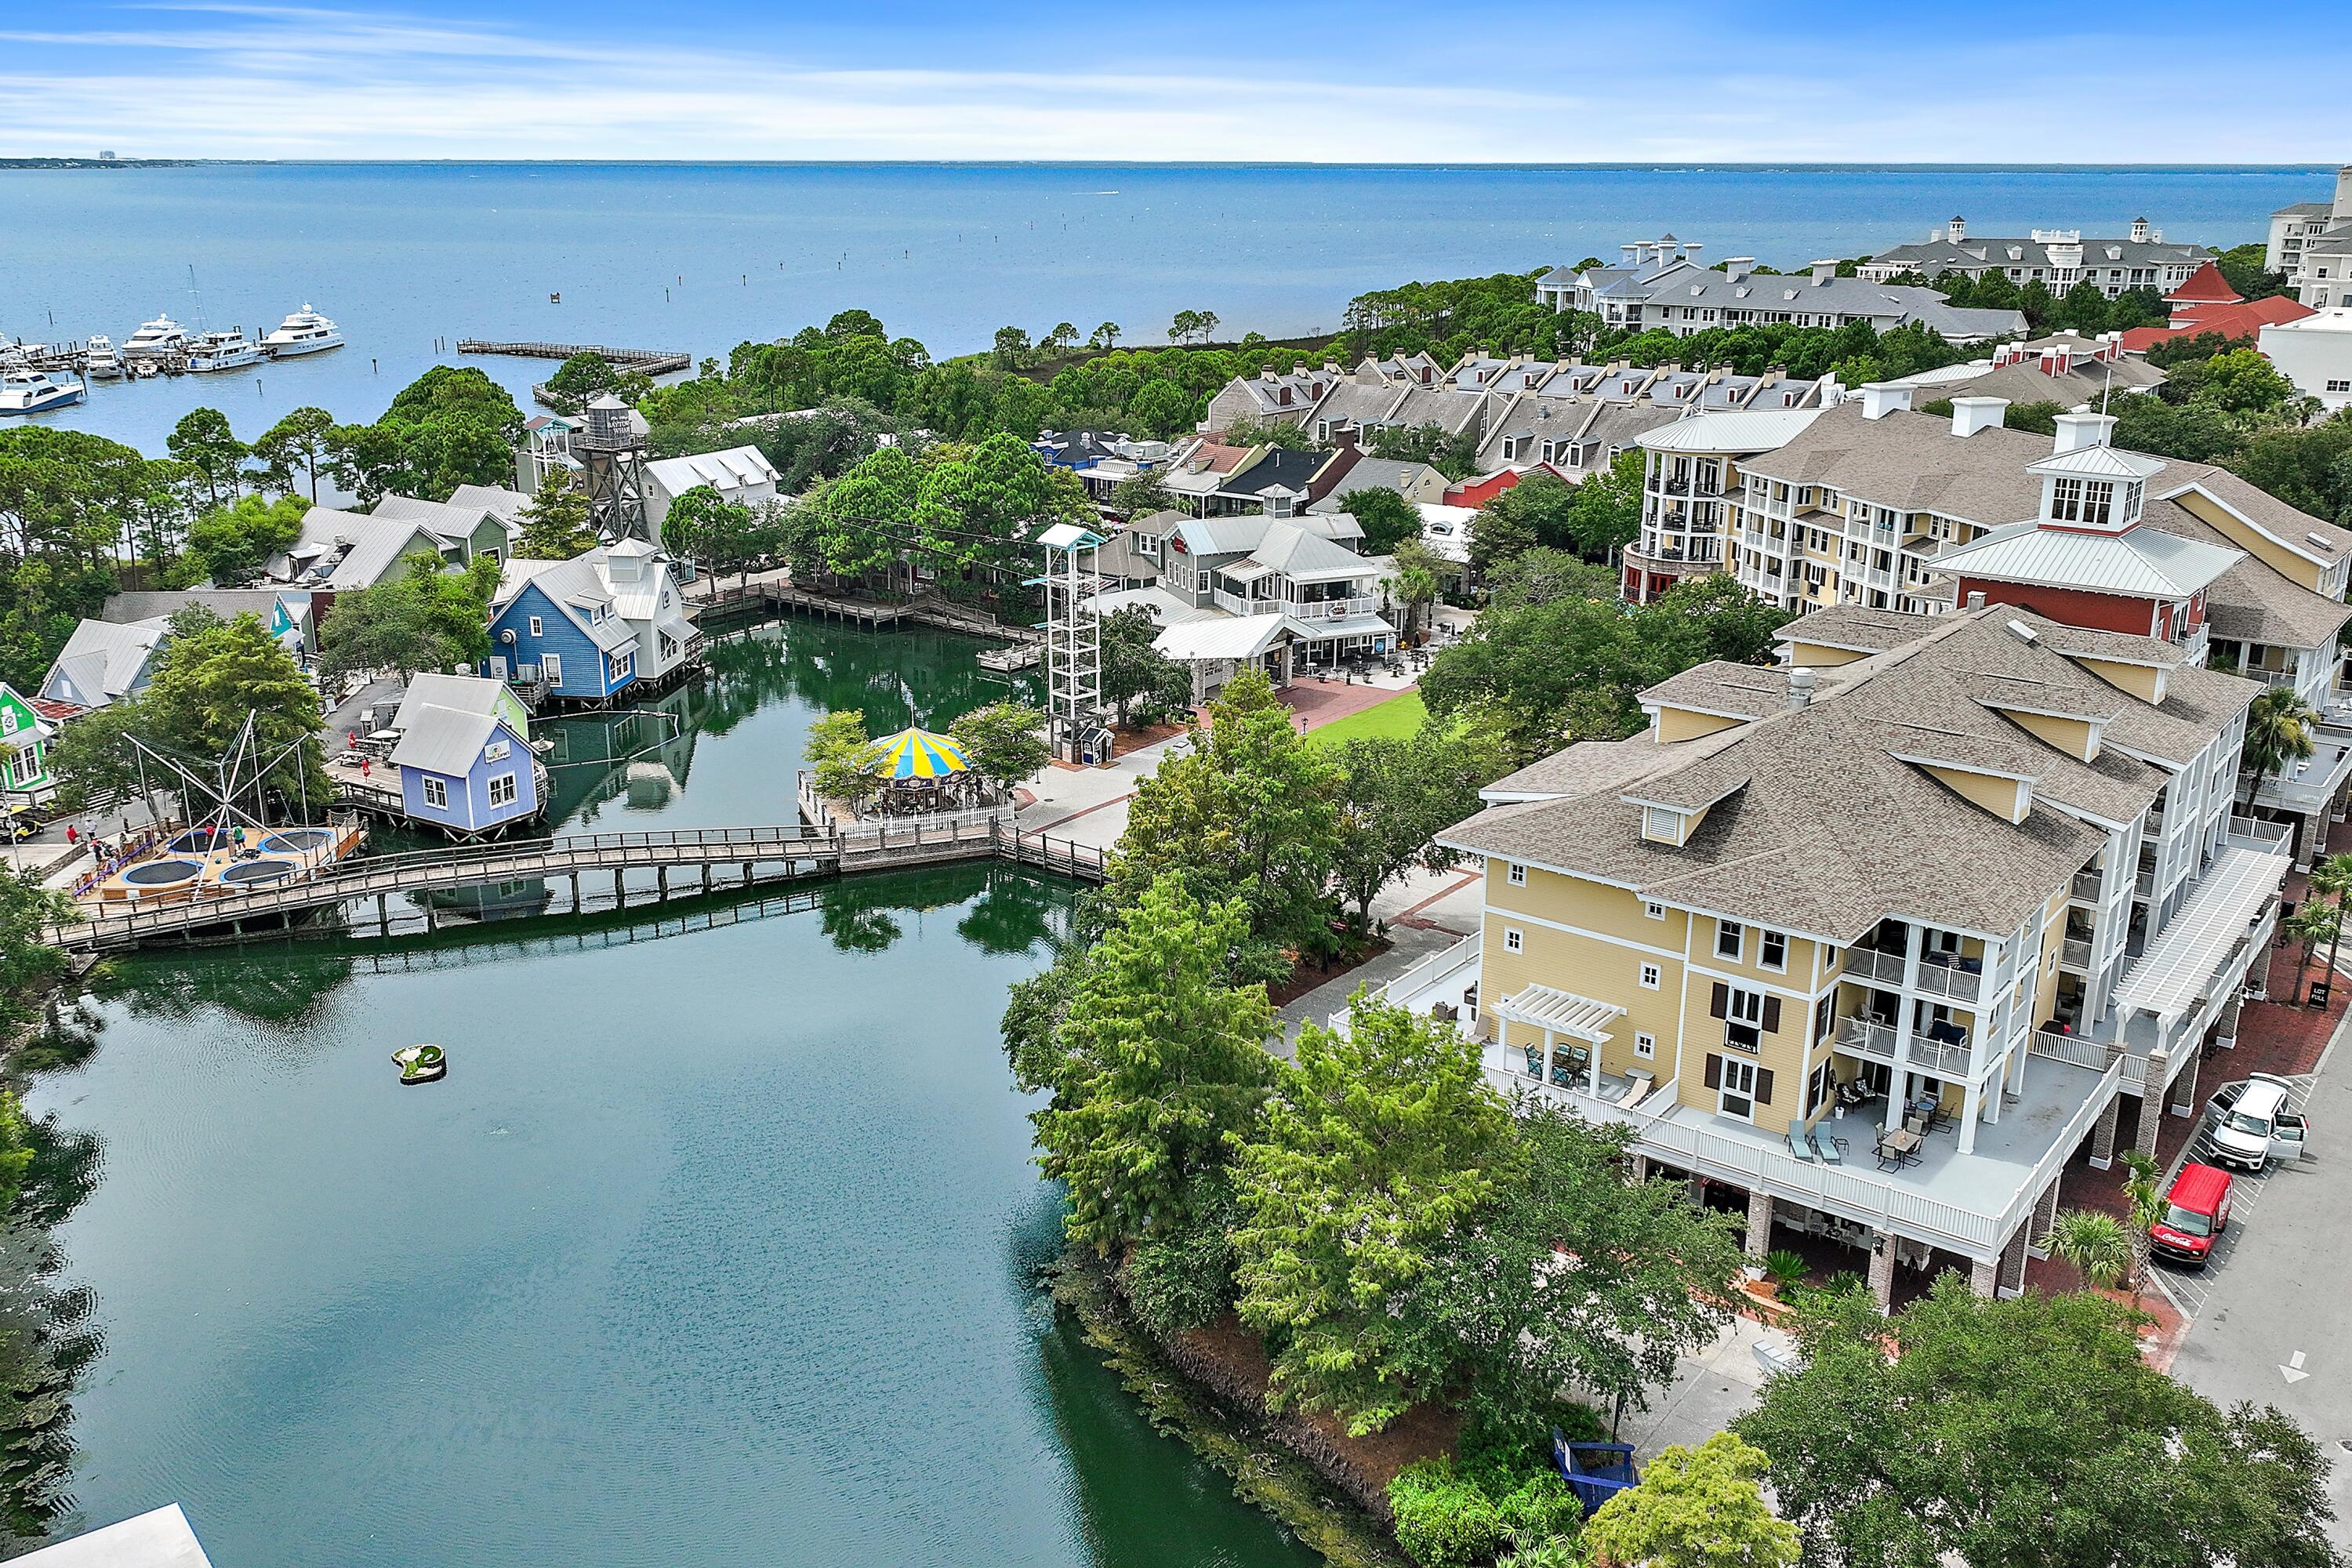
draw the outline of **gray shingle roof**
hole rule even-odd
[[[2004,606],[1940,617],[1889,617],[1826,628],[1874,637],[1906,624],[1916,635],[1879,655],[1817,673],[1816,697],[1801,710],[1770,704],[1786,691],[1786,674],[1723,664],[1686,673],[1644,697],[1747,698],[1757,721],[1669,746],[1648,735],[1620,742],[1579,745],[1496,783],[1486,795],[1495,805],[1441,837],[1450,845],[1631,887],[1645,897],[1849,942],[1890,915],[1991,935],[2013,931],[2105,844],[2105,835],[2061,806],[2114,822],[2144,811],[2170,775],[2130,752],[2190,758],[2262,689],[2258,684],[2200,669],[2155,707],[2095,677],[2045,640],[2029,643],[2006,629],[2011,619],[2053,633],[2058,624]],[[2017,825],[1970,804],[1908,756],[2032,778],[2034,806]],[[2084,763],[2002,715],[2002,707],[2112,716],[2119,742]],[[1674,847],[1643,838],[1641,807],[1626,797],[1693,807],[1712,802],[1688,844]],[[2151,660],[2169,646],[2129,638]]]

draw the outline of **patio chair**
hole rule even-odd
[[[1572,1073],[1582,1075],[1590,1067],[1591,1058],[1590,1050],[1582,1047],[1571,1047],[1566,1051],[1570,1068]]]
[[[1874,1142],[1874,1155],[1880,1172],[1888,1172],[1900,1169],[1906,1158],[1898,1152],[1889,1148],[1885,1142],[1885,1132],[1882,1131]]]
[[[1792,1119],[1788,1126],[1787,1140],[1790,1152],[1801,1163],[1811,1163],[1816,1156],[1809,1134],[1801,1119]]]
[[[1540,1047],[1527,1047],[1525,1050],[1528,1075],[1540,1079],[1543,1075],[1543,1054]]]
[[[1817,1127],[1811,1133],[1811,1145],[1816,1155],[1824,1165],[1834,1166],[1842,1164],[1842,1152],[1845,1142],[1824,1132]]]
[[[1551,1068],[1551,1081],[1556,1086],[1563,1088],[1572,1087],[1572,1075],[1570,1070],[1564,1064],[1555,1063]]]
[[[1904,1120],[1905,1130],[1924,1138],[1930,1130],[1928,1121],[1917,1114],[1907,1114]]]

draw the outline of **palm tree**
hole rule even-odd
[[[2288,935],[2303,942],[2303,952],[2297,973],[2296,993],[2298,998],[2304,995],[2308,969],[2317,945],[2324,942],[2333,944],[2340,935],[2343,915],[2339,907],[2324,904],[2315,899],[2306,900],[2281,923]]]
[[[1394,552],[1395,574],[1392,585],[1397,599],[1404,606],[1406,620],[1402,637],[1410,642],[1418,629],[1422,609],[1435,599],[1439,591],[1434,555],[1416,538],[1401,542]]]
[[[2161,1185],[2162,1169],[2151,1155],[2136,1149],[2124,1152],[2122,1158],[2127,1169],[2123,1193],[2130,1205],[2128,1243],[2130,1247],[2132,1305],[2137,1311],[2147,1279],[2153,1247],[2152,1227],[2166,1215],[2168,1205]],[[2152,1102],[2143,1100],[2144,1115]]]
[[[2112,1215],[2098,1211],[2074,1209],[2059,1213],[2042,1244],[2043,1248],[2075,1268],[2092,1289],[2112,1289],[2132,1268],[2134,1247],[2124,1223]]]
[[[2253,780],[2245,796],[2248,812],[2263,786],[2289,762],[2309,758],[2314,752],[2313,729],[2320,716],[2290,689],[2273,686],[2254,699],[2248,710],[2246,731],[2242,755],[2242,766]]]
[[[2334,900],[2338,928],[2335,937],[2331,938],[2328,968],[2331,983],[2334,976],[2347,896],[2352,896],[2352,853],[2341,853],[2326,857],[2313,869],[2308,882],[2313,894],[2330,896]]]

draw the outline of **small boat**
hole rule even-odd
[[[69,376],[60,378],[45,372],[19,370],[0,374],[0,414],[30,414],[69,406],[82,402],[87,394],[83,382]]]
[[[234,330],[205,331],[191,342],[188,347],[188,369],[194,373],[203,374],[239,370],[259,363],[261,352],[241,331]]]
[[[285,358],[330,350],[343,345],[335,322],[318,313],[306,302],[299,310],[286,317],[278,328],[265,336],[260,346],[263,353],[274,358]]]
[[[87,371],[91,377],[99,379],[114,379],[124,375],[124,367],[121,356],[109,337],[101,334],[90,336],[85,343]]]
[[[391,1056],[401,1070],[400,1081],[404,1085],[420,1084],[439,1079],[446,1074],[446,1056],[441,1047],[434,1044],[418,1044],[394,1052]]]
[[[186,334],[181,325],[165,315],[142,323],[121,348],[121,355],[126,363],[146,361],[161,361],[183,353],[187,346]]]

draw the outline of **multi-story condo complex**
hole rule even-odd
[[[1834,260],[1813,261],[1806,274],[1759,273],[1754,258],[1731,258],[1717,268],[1702,267],[1696,256],[1701,246],[1667,237],[1623,246],[1623,265],[1583,269],[1555,268],[1538,281],[1537,298],[1558,310],[1579,310],[1600,315],[1604,326],[1636,331],[1663,330],[1682,337],[1708,329],[1775,324],[1835,329],[1861,321],[1882,332],[1916,322],[1953,342],[1976,342],[2024,332],[2027,321],[2019,311],[1952,307],[1944,294],[1927,287],[1894,285],[1863,277],[1839,277]]]
[[[2114,420],[2084,411],[2059,416],[2056,438],[2006,428],[2002,399],[1955,397],[1948,417],[1911,411],[1911,386],[1874,384],[1858,398],[1820,414],[1783,416],[1777,430],[1752,416],[1698,416],[1647,436],[1642,536],[1624,554],[1627,597],[1646,600],[1684,576],[1724,570],[1781,607],[1802,610],[1837,605],[1914,614],[1943,612],[1974,592],[2084,626],[2156,636],[2204,660],[2287,688],[2326,717],[2313,754],[2265,785],[2257,807],[2296,826],[2298,846],[2315,852],[2326,817],[2352,773],[2352,714],[2338,690],[2352,533],[2281,502],[2228,470],[2118,450],[2108,444]]]
[[[2284,274],[2301,303],[2318,310],[2352,302],[2352,163],[2339,168],[2332,201],[2294,204],[2273,213],[2265,255],[2266,269]]]
[[[1932,279],[1948,272],[1977,279],[1995,272],[2020,285],[2039,281],[2053,294],[2063,294],[2081,282],[2090,281],[2111,300],[2130,289],[2147,288],[2169,293],[2213,255],[2201,246],[2166,242],[2144,217],[2136,219],[2126,238],[2084,240],[2080,230],[2034,230],[2026,237],[1970,237],[1964,218],[1956,216],[1923,242],[1899,246],[1874,257],[1858,268],[1861,278],[1880,281],[1908,274]]]
[[[1934,617],[1839,605],[1790,624],[1780,668],[1706,664],[1643,694],[1651,726],[1631,740],[1578,744],[1492,784],[1483,811],[1439,837],[1486,864],[1481,933],[1391,984],[1390,997],[1463,1020],[1496,1085],[1630,1127],[1640,1163],[1688,1175],[1709,1202],[1745,1210],[1749,1251],[1759,1258],[1782,1227],[1846,1242],[1883,1303],[1902,1267],[1963,1269],[1985,1293],[2020,1289],[2027,1254],[2056,1212],[2060,1173],[2082,1148],[2105,1166],[2122,1135],[2152,1148],[2161,1107],[2193,1111],[2200,1050],[2232,1044],[2242,986],[2261,979],[2287,862],[2278,828],[2231,816],[2245,712],[2261,684],[2203,668],[2179,642],[2079,627],[2011,605],[1981,605]]]

